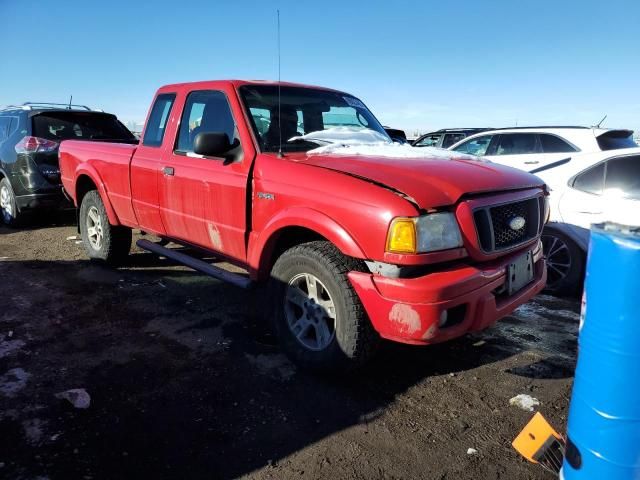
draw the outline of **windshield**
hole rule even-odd
[[[135,137],[116,117],[110,114],[91,112],[46,112],[33,116],[33,136],[55,141],[74,139],[119,140],[134,141]]]
[[[279,152],[281,137],[282,139],[282,152],[303,152],[316,148],[324,142],[310,138],[294,138],[314,132],[327,131],[334,129],[344,131],[345,127],[353,131],[367,130],[379,133],[386,139],[391,141],[379,122],[360,100],[347,94],[311,88],[282,86],[280,93],[280,108],[278,104],[278,87],[273,85],[253,85],[240,87],[240,95],[251,117],[253,130],[263,152]],[[282,124],[281,133],[278,127]]]

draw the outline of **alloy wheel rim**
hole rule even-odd
[[[2,186],[0,189],[0,209],[2,210],[2,214],[5,221],[6,222],[10,221],[13,216],[13,208],[11,198],[11,194],[7,186]]]
[[[88,210],[86,222],[87,230],[87,237],[91,246],[96,250],[100,250],[101,249],[104,236],[103,231],[101,218],[99,213],[97,207],[93,206]]]
[[[571,270],[572,264],[571,252],[568,246],[563,240],[558,237],[550,235],[542,235],[543,250],[547,266],[548,279],[547,280],[547,286],[550,290],[554,290],[562,280],[566,278]]]
[[[324,284],[313,274],[303,273],[293,277],[288,284],[285,295],[285,315],[289,329],[299,343],[309,350],[318,351],[323,350],[329,346],[335,337],[336,327],[336,309],[335,304]]]

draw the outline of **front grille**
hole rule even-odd
[[[542,225],[541,216],[541,203],[537,196],[526,200],[498,205],[484,207],[474,210],[474,217],[479,241],[483,251],[492,252],[504,250],[524,243],[538,235]],[[516,218],[524,218],[524,225],[517,229],[512,223]]]

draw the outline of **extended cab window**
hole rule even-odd
[[[168,118],[175,99],[175,94],[162,94],[158,95],[154,104],[146,126],[143,141],[143,145],[148,146],[158,147],[162,145],[163,139]]]
[[[195,138],[199,133],[212,132],[219,132],[226,133],[231,144],[235,137],[235,124],[231,110],[225,94],[219,91],[194,91],[189,94],[182,115],[176,151],[184,153],[193,152],[193,146]]]
[[[605,163],[601,163],[579,174],[575,179],[572,186],[576,189],[581,191],[598,195],[602,193],[604,184]]]
[[[467,141],[463,143],[454,149],[454,151],[480,156],[485,155],[490,144],[491,143],[492,135],[484,135]]]
[[[536,134],[524,133],[520,133],[516,134],[502,134],[499,139],[496,149],[496,155],[512,155],[537,153],[536,142]]]

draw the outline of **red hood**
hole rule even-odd
[[[472,194],[529,188],[542,186],[544,182],[535,176],[513,168],[489,162],[464,159],[418,158],[396,158],[356,155],[286,154],[289,159],[302,163],[341,172],[385,185],[410,197],[422,208],[426,208],[453,205],[465,194]]]

